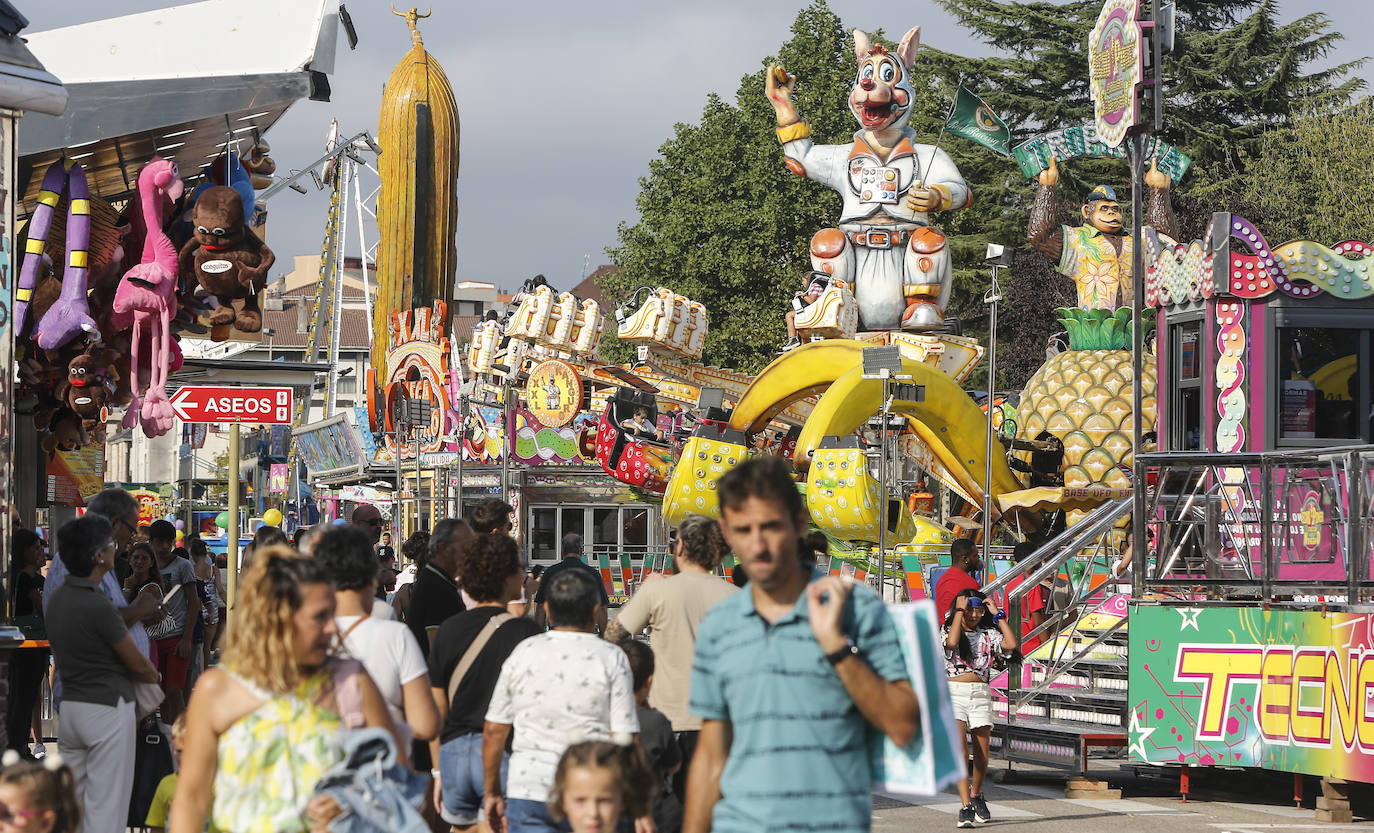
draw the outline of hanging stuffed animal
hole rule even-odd
[[[57,451],[74,451],[89,443],[90,437],[83,431],[81,418],[71,410],[61,409],[47,420],[47,429],[49,433],[40,443],[43,450],[51,454]]]
[[[89,339],[99,339],[99,327],[90,314],[88,298],[88,268],[91,225],[91,203],[87,178],[83,167],[78,163],[73,163],[67,173],[67,184],[70,196],[66,227],[66,261],[59,297],[40,318],[35,331],[35,340],[40,348],[46,351],[55,351],[82,335]]]
[[[240,332],[260,332],[262,324],[257,295],[265,285],[268,271],[275,261],[274,253],[246,227],[242,201],[233,188],[218,186],[204,190],[193,208],[194,235],[181,249],[179,263],[182,275],[193,278],[210,294],[217,298],[219,306],[210,317],[211,327],[221,329],[211,337],[222,341],[223,328],[232,323]],[[242,299],[242,309],[236,312],[234,302]]]
[[[14,303],[14,330],[17,335],[22,335],[26,324],[28,308],[37,284],[47,238],[51,230],[54,213],[68,178],[68,170],[72,167],[80,168],[79,164],[65,159],[59,159],[50,166],[44,175],[34,211],[26,230],[27,241]],[[85,183],[84,172],[81,178]]]
[[[117,359],[116,351],[93,344],[70,361],[66,378],[59,382],[55,392],[60,403],[81,418],[83,432],[96,441],[103,442],[105,437],[104,423],[106,410],[115,387],[109,366]]]
[[[272,174],[276,171],[276,162],[268,155],[272,149],[266,139],[260,138],[242,160],[242,164],[249,171],[251,182],[255,189],[262,190],[270,187],[273,182]]]
[[[118,329],[132,328],[130,348],[130,385],[132,399],[123,421],[125,429],[140,423],[147,437],[156,437],[168,433],[174,422],[174,413],[165,391],[175,343],[171,340],[170,325],[177,289],[177,251],[163,230],[163,218],[168,202],[179,198],[184,188],[175,163],[156,156],[141,169],[138,179],[139,204],[146,233],[140,263],[125,273],[116,291],[111,322]],[[140,386],[140,353],[145,351],[149,370],[146,389]]]
[[[206,175],[208,182],[197,187],[191,197],[191,203],[198,203],[205,191],[215,187],[230,187],[241,197],[244,218],[252,218],[256,207],[256,194],[252,178],[241,162],[237,154],[230,152],[222,154],[201,170]]]

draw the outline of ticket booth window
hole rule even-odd
[[[1284,327],[1278,329],[1278,375],[1275,406],[1279,440],[1361,440],[1369,437],[1369,331],[1349,328],[1317,327]]]

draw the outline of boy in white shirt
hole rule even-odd
[[[639,728],[631,670],[625,653],[593,632],[601,600],[594,581],[582,570],[567,570],[554,577],[546,591],[545,609],[552,631],[522,641],[504,662],[487,712],[484,734],[485,817],[492,830],[500,830],[503,818],[509,833],[554,833],[558,828],[545,807],[560,755],[576,740],[609,740],[618,735],[637,735]],[[513,729],[514,735],[504,796],[499,763]]]

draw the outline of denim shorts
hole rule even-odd
[[[461,735],[441,744],[439,767],[441,774],[443,806],[441,815],[444,821],[456,826],[470,826],[484,819],[483,805],[484,793],[484,777],[482,757],[482,732]],[[501,782],[504,793],[509,760],[509,753],[503,753],[501,765]]]
[[[572,829],[566,822],[555,823],[549,816],[545,802],[523,799],[508,799],[506,801],[506,820],[508,833],[566,833]]]

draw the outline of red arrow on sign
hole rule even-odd
[[[292,389],[288,387],[254,387],[199,386],[179,388],[169,401],[180,420],[193,423],[225,423],[288,424],[292,422]]]

